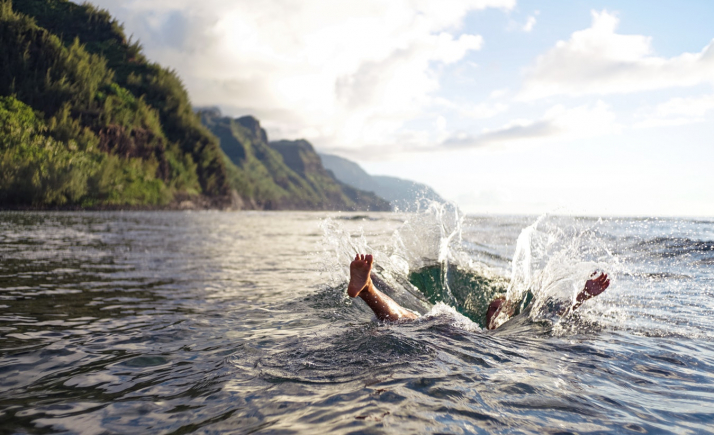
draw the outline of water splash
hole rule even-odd
[[[522,299],[529,290],[539,299],[551,298],[571,300],[581,289],[590,274],[597,269],[608,270],[617,260],[599,239],[596,229],[601,221],[593,223],[576,219],[557,217],[553,218],[543,215],[522,231],[518,238],[516,249],[512,262],[512,274],[507,296],[512,300]]]
[[[333,285],[344,284],[348,278],[348,265],[356,252],[372,253],[375,257],[377,273],[397,292],[389,295],[398,301],[426,315],[439,301],[483,326],[484,309],[494,297],[501,294],[513,301],[531,304],[526,314],[530,321],[549,323],[555,333],[569,334],[594,325],[614,330],[626,330],[645,335],[712,336],[707,318],[699,314],[712,292],[705,283],[714,278],[710,267],[714,251],[711,233],[701,233],[708,223],[634,219],[624,220],[544,215],[528,223],[524,218],[484,219],[466,217],[455,207],[435,204],[419,214],[393,214],[381,221],[393,223],[376,237],[374,233],[375,218],[365,223],[368,233],[352,221],[328,219],[323,222],[324,269],[334,277]],[[604,294],[587,302],[572,316],[559,317],[556,313],[573,302],[592,272],[597,269],[607,272],[611,279],[611,286]],[[670,308],[676,304],[687,317],[673,316]],[[508,240],[517,241],[511,251],[506,244]]]
[[[324,219],[321,224],[323,235],[321,242],[322,253],[321,270],[338,279],[348,278],[348,265],[356,254],[372,254],[382,274],[406,276],[412,271],[428,266],[439,264],[448,273],[449,264],[469,266],[470,260],[461,248],[463,220],[464,216],[454,204],[445,204],[433,202],[424,212],[410,214],[395,214],[403,219],[398,228],[394,230],[390,236],[377,240],[367,241],[362,225],[355,231],[349,231],[343,223],[333,218]]]
[[[532,300],[529,315],[534,321],[549,320],[555,324],[569,318],[558,315],[562,310],[574,304],[577,296],[592,273],[597,270],[608,272],[617,269],[618,260],[606,246],[600,236],[598,229],[602,224],[602,220],[581,219],[569,217],[542,215],[531,225],[522,230],[519,236],[512,262],[511,278],[507,294],[508,300],[521,302],[521,309],[525,308],[525,302]]]
[[[349,276],[348,266],[356,253],[372,254],[375,258],[375,270],[388,284],[397,290],[396,300],[403,304],[402,295],[411,295],[431,307],[440,302],[452,307],[483,326],[487,305],[500,293],[505,293],[508,299],[515,302],[523,301],[521,309],[532,300],[533,308],[529,311],[533,320],[553,319],[553,301],[571,305],[590,274],[596,269],[609,270],[617,261],[600,239],[596,229],[603,222],[572,219],[543,215],[520,232],[511,263],[510,280],[499,274],[500,270],[474,259],[464,243],[464,216],[455,206],[434,203],[422,213],[402,215],[405,219],[392,233],[390,237],[370,242],[360,226],[355,233],[348,231],[342,223],[330,218],[323,221],[323,270],[331,274],[334,283],[345,282]]]
[[[372,254],[375,259],[375,272],[397,293],[389,295],[402,304],[423,314],[429,312],[435,304],[444,303],[469,316],[473,320],[483,324],[482,315],[485,311],[484,298],[493,294],[493,289],[488,288],[490,281],[483,276],[494,276],[485,265],[473,261],[464,248],[462,232],[464,224],[464,215],[452,204],[433,203],[421,213],[396,215],[404,218],[391,235],[380,240],[367,240],[362,226],[351,232],[346,229],[345,222],[339,222],[335,219],[325,219],[322,223],[323,236],[322,243],[323,252],[321,269],[330,276],[332,285],[347,281],[349,277],[348,265],[357,253]],[[478,292],[479,287],[489,291]]]

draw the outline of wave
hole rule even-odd
[[[652,239],[639,241],[627,249],[635,254],[643,253],[652,257],[665,258],[669,258],[685,256],[693,256],[710,258],[714,256],[714,241],[708,240],[699,240],[687,238],[667,237],[657,237]]]

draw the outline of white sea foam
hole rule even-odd
[[[477,332],[483,330],[480,326],[468,318],[457,311],[452,307],[441,302],[436,303],[430,311],[424,315],[421,319],[445,318],[449,319],[451,326],[464,330]]]

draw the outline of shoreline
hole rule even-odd
[[[248,202],[236,194],[220,197],[208,197],[201,195],[193,196],[183,195],[179,196],[169,203],[164,205],[137,204],[133,205],[129,204],[115,205],[109,204],[94,206],[68,205],[32,205],[0,204],[0,212],[11,211],[46,211],[65,212],[88,211],[273,211],[338,212],[384,212],[389,213],[394,210],[377,210],[341,209],[325,207],[319,208],[287,207],[273,207],[272,204],[260,205],[252,199]]]

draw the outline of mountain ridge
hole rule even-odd
[[[255,208],[272,209],[289,209],[387,211],[391,209],[388,202],[369,192],[364,192],[340,182],[323,167],[321,160],[310,143],[303,140],[269,142],[267,134],[255,117],[249,115],[238,118],[224,117],[217,108],[198,111],[204,125],[219,138],[221,148],[226,156],[237,168],[242,169],[247,180],[242,180],[243,184],[255,185],[256,190],[245,193],[262,198],[255,202]],[[239,176],[239,174],[229,173],[229,178]]]
[[[127,39],[122,26],[107,12],[85,3],[81,5],[65,0],[0,0],[0,180],[0,208],[108,209],[197,208],[355,210],[389,210],[389,204],[375,195],[341,183],[325,170],[310,144],[309,149],[297,142],[299,162],[310,167],[299,174],[282,161],[290,152],[284,148],[281,153],[268,144],[268,136],[254,117],[244,117],[228,122],[214,122],[219,138],[203,125],[201,115],[195,113],[184,86],[176,72],[149,61],[144,55],[138,42]]]
[[[390,176],[375,176],[369,174],[355,162],[339,156],[323,153],[319,153],[324,166],[334,174],[336,178],[345,183],[359,189],[372,192],[389,201],[394,210],[409,211],[417,211],[428,207],[432,202],[445,203],[446,201],[431,187],[422,183]]]

